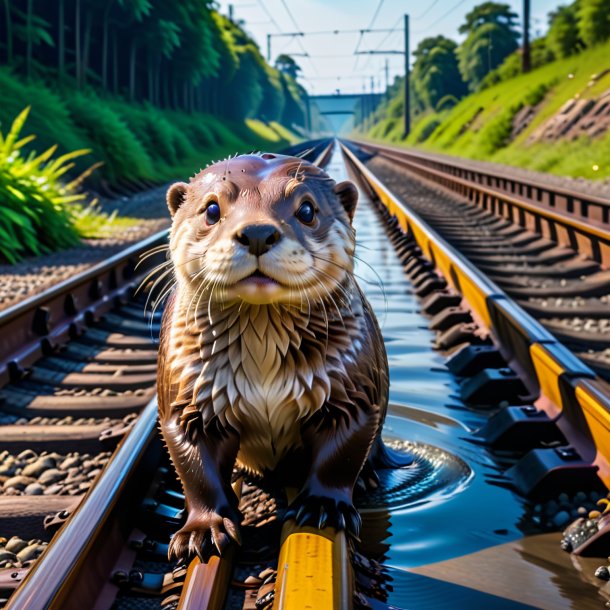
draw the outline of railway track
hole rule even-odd
[[[109,271],[108,280],[92,272],[77,298],[58,294],[56,308],[39,300],[21,325],[10,319],[12,343],[2,353],[11,355],[0,369],[6,388],[18,387],[40,405],[40,395],[26,381],[49,388],[65,382],[70,386],[50,415],[32,410],[36,417],[64,417],[61,404],[81,400],[70,412],[91,414],[95,421],[63,421],[72,428],[63,436],[56,422],[38,420],[41,451],[62,454],[64,438],[88,427],[79,465],[103,454],[107,461],[95,476],[85,496],[58,495],[79,505],[60,507],[46,523],[49,529],[23,532],[22,539],[41,540],[60,527],[45,552],[33,565],[10,566],[0,577],[6,592],[21,584],[8,603],[8,608],[250,608],[500,608],[596,608],[610,596],[592,574],[600,560],[584,557],[592,546],[591,530],[604,542],[604,515],[588,518],[609,482],[610,412],[605,386],[532,318],[519,308],[404,205],[347,150],[328,150],[321,142],[312,152],[337,181],[346,178],[348,170],[361,186],[361,203],[356,219],[360,260],[357,269],[360,282],[379,317],[389,353],[392,382],[386,441],[415,455],[413,468],[383,471],[376,491],[357,490],[356,501],[364,520],[362,541],[355,546],[333,530],[296,529],[290,522],[281,527],[281,513],[293,491],[270,489],[236,475],[235,485],[244,515],[243,546],[205,564],[196,559],[186,567],[166,563],[168,538],[181,524],[184,500],[159,443],[150,376],[154,359],[149,326],[133,315],[144,303],[128,299],[137,278],[129,271]],[[102,396],[117,406],[110,420],[99,421],[107,413],[84,384],[83,375],[115,377],[111,395]],[[584,514],[592,525],[581,528],[573,557],[558,552],[562,527]],[[30,441],[13,429],[29,426],[20,410],[4,429],[23,442],[14,450],[31,451]],[[136,379],[140,406],[122,411],[119,402],[133,395]],[[41,510],[30,522],[32,529],[48,511]],[[64,357],[80,366],[77,371],[62,364]],[[121,369],[121,352],[131,364]],[[133,251],[123,268],[133,267]],[[80,344],[96,343],[87,353]],[[54,344],[63,345],[59,359]],[[100,388],[100,378],[88,387]]]
[[[610,201],[584,193],[529,183],[509,176],[498,176],[423,154],[367,143],[364,150],[373,152],[390,164],[384,167],[382,161],[372,161],[391,189],[408,198],[409,205],[446,239],[572,350],[592,369],[606,379],[610,379],[610,234],[609,226]],[[414,188],[405,190],[404,170],[414,177],[459,197],[437,197],[424,190],[418,197]],[[399,171],[392,173],[392,164]]]
[[[11,607],[82,607],[83,600],[98,594],[110,606],[115,595],[126,588],[120,565],[115,566],[121,537],[116,535],[123,523],[118,512],[137,507],[138,515],[162,536],[178,523],[183,505],[178,485],[168,473],[156,430],[155,381],[160,312],[146,316],[147,295],[136,290],[149,271],[164,260],[167,231],[161,231],[82,273],[0,313],[0,473],[0,598],[5,604],[13,591],[23,583],[20,593],[10,600]],[[125,542],[134,556],[139,544],[144,555],[166,562],[167,544],[156,544],[134,533]],[[322,158],[328,141],[314,141],[289,152]],[[170,516],[161,511],[167,507],[154,498],[159,485],[175,508]],[[108,588],[100,577],[99,568],[107,570]],[[126,572],[130,587],[138,579]],[[150,583],[139,583],[145,590]],[[89,565],[94,555],[96,566]]]

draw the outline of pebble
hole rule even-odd
[[[5,550],[15,554],[19,552],[26,547],[28,543],[17,536],[12,536],[5,545]]]
[[[554,515],[553,522],[557,527],[562,527],[567,524],[570,519],[570,515],[567,511],[563,510]]]
[[[56,468],[51,468],[47,470],[39,477],[38,482],[43,485],[49,485],[57,482],[66,477],[66,473]]]
[[[607,566],[599,566],[595,572],[595,576],[600,579],[606,581],[610,580],[610,571]]]
[[[23,549],[17,554],[17,558],[23,563],[31,560],[36,558],[45,550],[44,546],[37,544],[31,544]]]
[[[22,491],[31,483],[35,482],[34,478],[21,475],[17,475],[6,480],[3,486],[5,490],[12,488],[16,490]]]
[[[93,455],[74,452],[64,455],[54,452],[43,452],[39,454],[31,450],[26,450],[16,455],[12,455],[5,451],[0,452],[0,472],[4,472],[0,477],[0,493],[8,496],[27,495],[76,495],[89,489],[92,483],[100,474],[111,455],[110,451]]]
[[[6,538],[0,537],[0,569],[5,568],[19,568],[31,566],[47,547],[48,543],[38,539],[31,539],[27,541],[17,536],[13,536],[7,542]]]
[[[56,464],[54,459],[49,456],[45,456],[39,458],[35,461],[29,464],[22,470],[22,474],[26,476],[30,476],[36,478],[40,477],[43,472],[51,468],[54,468]]]
[[[59,465],[60,470],[66,470],[70,471],[73,468],[79,465],[80,461],[80,458],[76,456],[67,456]]]
[[[39,483],[35,482],[30,484],[24,489],[24,493],[27,495],[42,495],[44,491],[44,487]]]
[[[16,560],[16,555],[13,553],[4,549],[0,549],[0,562],[8,561],[12,561]]]

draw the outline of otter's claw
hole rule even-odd
[[[233,520],[223,517],[212,511],[208,511],[189,515],[185,524],[172,538],[169,545],[169,558],[181,559],[186,560],[196,555],[202,562],[207,563],[212,555],[216,553],[221,556],[233,539],[238,544],[242,543],[238,528]]]
[[[294,519],[298,525],[308,525],[322,529],[326,527],[332,527],[338,530],[344,530],[351,536],[357,539],[361,528],[361,517],[351,502],[328,496],[308,495],[303,494],[298,496],[285,512],[284,520]]]

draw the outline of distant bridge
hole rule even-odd
[[[309,97],[310,103],[314,104],[318,107],[320,114],[326,118],[329,125],[329,130],[336,134],[350,132],[355,122],[359,122],[365,117],[372,113],[377,107],[382,99],[382,94],[333,94],[331,95],[318,95]]]

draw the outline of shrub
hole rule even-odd
[[[458,104],[459,100],[453,95],[446,95],[440,99],[436,105],[435,110],[437,112],[441,112],[445,110],[450,110]]]
[[[132,133],[136,134],[143,145],[152,161],[162,160],[172,165],[194,154],[194,149],[187,136],[167,119],[162,111],[150,105],[139,105],[120,102],[115,102],[112,107],[127,125]]]
[[[413,137],[416,143],[422,143],[426,141],[439,126],[443,122],[439,116],[430,115],[419,122],[414,130]]]
[[[142,144],[117,113],[112,110],[108,104],[96,96],[76,93],[67,98],[67,105],[74,121],[86,134],[90,140],[97,158],[104,160],[104,172],[111,182],[129,181],[154,177],[151,159]]]
[[[39,254],[72,246],[78,243],[78,235],[73,225],[72,204],[84,199],[84,195],[74,193],[74,182],[64,186],[58,179],[74,166],[72,160],[89,152],[84,150],[75,151],[52,159],[56,146],[39,155],[32,152],[26,157],[22,156],[22,148],[32,140],[33,136],[18,139],[30,110],[29,106],[17,116],[5,137],[0,131],[0,256],[12,263],[30,254]]]
[[[31,106],[28,118],[28,129],[37,134],[36,143],[38,150],[45,150],[50,147],[57,144],[59,153],[82,149],[90,148],[86,135],[79,130],[74,123],[64,101],[61,97],[38,81],[26,82],[19,81],[8,69],[0,69],[0,123],[4,129],[26,106]],[[88,165],[84,158],[73,159],[77,171],[83,171]],[[27,143],[24,148],[30,149]]]

